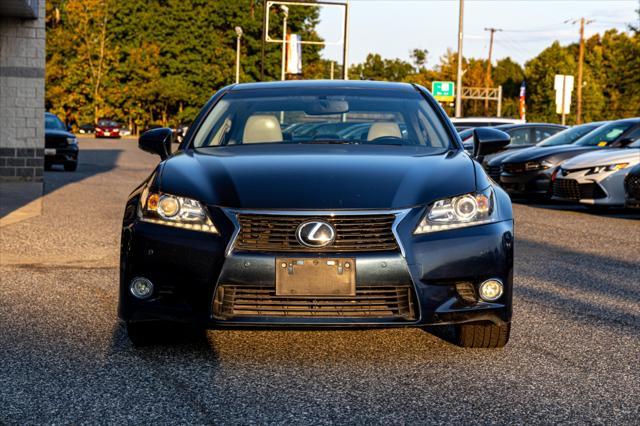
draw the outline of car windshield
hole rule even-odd
[[[108,120],[101,120],[98,122],[98,126],[103,127],[117,127],[118,125],[119,124],[114,121]]]
[[[66,130],[66,128],[64,124],[57,116],[49,115],[45,115],[45,127],[46,129],[57,130]]]
[[[422,96],[417,93],[392,94],[387,91],[344,91],[340,92],[333,90],[328,94],[314,92],[285,94],[281,91],[264,90],[247,92],[239,91],[226,94],[206,116],[195,135],[193,144],[196,148],[216,146],[259,144],[283,144],[328,143],[420,146],[430,148],[449,149],[451,145],[450,138],[440,118]]]
[[[542,147],[564,145],[574,143],[579,139],[600,126],[601,124],[590,123],[566,129],[551,136],[545,140],[536,145]]]
[[[607,146],[618,138],[622,134],[634,125],[635,123],[631,121],[625,121],[621,122],[616,122],[610,123],[601,127],[579,139],[574,145],[587,146]]]

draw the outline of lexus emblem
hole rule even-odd
[[[299,225],[296,232],[296,236],[298,240],[302,245],[313,248],[317,248],[324,247],[332,243],[335,239],[335,229],[329,223],[322,221],[307,221],[309,222],[304,222]]]

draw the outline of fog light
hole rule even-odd
[[[146,278],[140,277],[135,277],[131,282],[130,287],[130,291],[135,298],[143,299],[147,299],[152,295],[153,291],[153,287],[154,287],[152,282]]]
[[[501,297],[503,293],[503,285],[501,281],[497,279],[490,279],[485,281],[480,285],[479,289],[479,293],[481,298],[486,301],[495,301]]]

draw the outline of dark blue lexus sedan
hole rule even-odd
[[[139,148],[159,155],[162,161],[148,178],[131,194],[126,206],[122,231],[119,315],[135,344],[154,334],[162,334],[178,322],[202,328],[243,327],[379,327],[455,325],[457,343],[465,347],[501,347],[508,343],[512,312],[513,250],[513,215],[508,195],[488,178],[480,165],[465,151],[450,120],[428,92],[420,86],[395,83],[334,81],[300,81],[233,85],[220,90],[205,105],[175,153],[171,153],[172,130],[153,129],[140,136]],[[508,135],[495,129],[479,128],[474,132],[474,159],[498,151],[509,143]]]

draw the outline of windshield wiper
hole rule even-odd
[[[298,141],[295,143],[304,144],[358,144],[358,142],[356,141],[343,140],[335,139],[319,139],[317,140]]]

